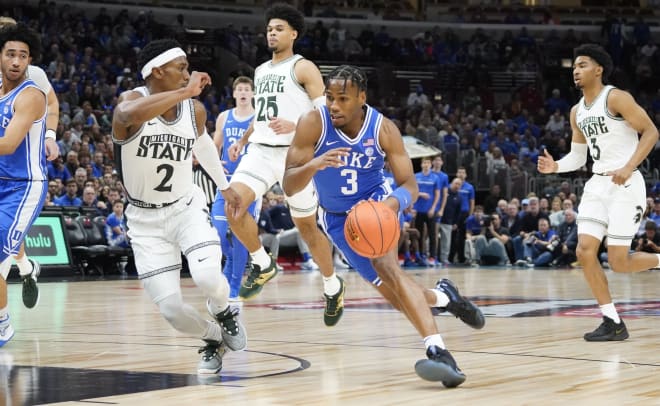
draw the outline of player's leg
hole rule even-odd
[[[247,211],[248,202],[252,202],[264,195],[278,180],[278,174],[284,170],[284,162],[277,150],[287,148],[274,148],[253,144],[241,161],[231,180],[231,187],[241,196],[244,207],[238,217],[228,216],[228,221],[233,232],[249,251],[252,261],[252,269],[240,289],[239,296],[243,299],[248,299],[258,294],[266,283],[276,276],[278,272],[276,260],[265,251],[258,236],[258,227],[255,220]]]
[[[1,274],[0,283],[0,347],[4,346],[14,335],[14,330],[10,323],[10,320],[8,310],[8,300],[6,279],[10,269],[12,261],[11,256],[0,252],[0,259],[3,259],[0,263],[0,270]],[[4,237],[1,229],[0,231],[0,237]]]
[[[208,211],[203,193],[199,188],[194,187],[191,201],[181,205],[176,204],[172,211],[171,231],[179,245],[181,250],[188,260],[191,275],[195,283],[207,298],[207,307],[210,314],[214,316],[216,320],[222,328],[222,338],[227,347],[235,351],[244,349],[246,345],[246,335],[245,330],[238,318],[238,309],[232,309],[228,304],[229,292],[229,284],[224,275],[218,271],[221,266],[222,253],[217,232],[210,224]]]
[[[594,175],[586,184],[578,211],[577,225],[578,229],[578,244],[576,248],[577,259],[582,266],[584,276],[590,288],[600,307],[603,318],[603,322],[594,331],[584,334],[584,340],[589,341],[625,340],[628,334],[620,318],[612,301],[607,278],[602,268],[598,257],[598,253],[601,242],[607,231],[609,216],[606,202],[600,195],[609,199],[610,186],[613,185],[609,177]]]
[[[218,192],[211,208],[211,219],[213,225],[217,231],[221,244],[221,248],[226,260],[222,272],[230,283],[230,298],[232,295],[232,287],[231,283],[234,265],[233,247],[236,242],[234,241],[229,228],[225,213],[225,201],[221,193]],[[234,297],[238,295],[238,289],[240,285],[240,280],[239,282],[239,286],[236,286]]]

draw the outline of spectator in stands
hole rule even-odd
[[[465,226],[465,221],[469,216],[473,214],[475,206],[475,191],[474,186],[467,181],[467,172],[465,167],[461,166],[457,171],[456,176],[461,179],[462,183],[460,191],[461,201],[462,203],[460,216],[457,222],[457,239],[462,242],[456,246],[452,245],[452,249],[454,249],[458,255],[458,261],[462,263],[465,262],[464,242],[466,229]],[[454,257],[453,256],[450,252],[450,257]]]
[[[501,219],[498,213],[495,212],[490,215],[484,217],[481,233],[474,238],[475,256],[475,260],[481,265],[497,265],[501,266],[510,265],[510,263],[506,248],[506,244],[508,243],[510,238],[508,229],[502,226]]]
[[[115,247],[120,247],[125,248],[129,247],[129,242],[126,233],[126,225],[124,219],[124,203],[120,200],[116,200],[112,206],[112,213],[107,217],[105,225],[105,233],[108,245]]]
[[[92,176],[95,178],[102,178],[104,169],[104,156],[103,152],[99,151],[94,152],[93,162],[91,163],[92,171]]]
[[[502,151],[499,147],[494,147],[491,158],[487,159],[487,168],[486,172],[489,176],[494,175],[498,170],[504,170],[509,167],[503,156]]]
[[[648,221],[645,226],[645,233],[640,237],[632,242],[632,249],[638,252],[660,253],[660,234],[657,230],[658,226],[654,222]]]
[[[538,267],[547,265],[552,261],[553,257],[552,253],[559,244],[559,240],[554,230],[550,229],[548,218],[539,218],[537,226],[538,230],[529,233],[524,241],[524,249],[523,258],[516,261],[516,265],[521,266]]]
[[[61,181],[58,181],[58,179],[53,179],[48,181],[48,192],[49,192],[51,196],[51,200],[53,200],[59,197],[62,193],[62,185]]]
[[[80,167],[78,159],[78,152],[73,150],[72,150],[67,153],[66,157],[66,161],[64,165],[68,172],[73,177],[76,171],[79,167]]]
[[[535,195],[527,199],[529,203],[528,207],[521,219],[521,227],[520,232],[516,235],[512,234],[515,257],[516,262],[520,260],[525,259],[524,244],[525,241],[529,241],[538,230],[539,220],[542,218],[548,220],[548,216],[540,212],[539,199]],[[547,221],[548,225],[549,228],[549,221]]]
[[[47,163],[48,168],[48,178],[51,180],[56,179],[60,179],[61,182],[65,183],[73,176],[69,172],[67,168],[64,164],[61,155],[54,160]]]
[[[441,219],[444,213],[444,209],[446,205],[449,184],[448,175],[441,169],[444,163],[442,155],[437,155],[433,158],[432,165],[432,172],[438,177],[438,188],[440,195],[435,216],[436,230],[434,237],[436,238],[436,252],[431,254],[438,262],[440,257],[440,243],[437,238],[439,237]]]
[[[565,99],[561,97],[561,93],[559,89],[556,88],[552,90],[551,97],[547,99],[545,103],[545,107],[546,111],[550,112],[554,112],[558,110],[562,114],[560,115],[565,115],[569,110],[569,103]]]
[[[440,223],[440,229],[441,237],[440,242],[441,246],[440,253],[440,260],[443,266],[449,265],[450,259],[453,260],[453,255],[450,257],[456,250],[451,247],[459,243],[463,246],[464,240],[458,240],[458,224],[461,214],[462,199],[460,194],[461,186],[463,182],[459,177],[453,179],[448,190],[447,197],[447,202],[445,206],[445,210]]]
[[[550,212],[548,213],[548,217],[550,222],[550,226],[555,230],[564,220],[564,212],[562,209],[562,204],[561,199],[556,195],[552,200]]]
[[[78,187],[77,190],[77,196],[82,198],[83,192],[84,187],[88,177],[87,169],[80,167],[79,166],[74,173],[74,179]]]
[[[424,92],[423,86],[420,84],[416,86],[414,91],[409,93],[407,101],[407,106],[410,108],[417,109],[421,110],[421,108],[429,104],[429,100],[427,96]]]
[[[660,226],[660,197],[655,197],[654,200],[654,207],[652,213],[650,213],[649,218],[651,220],[656,223],[657,226]]]
[[[83,190],[81,208],[84,209],[86,214],[92,217],[101,216],[106,216],[108,212],[106,203],[102,201],[97,198],[97,194],[94,187],[90,186],[85,186]]]
[[[436,242],[436,229],[435,214],[437,210],[440,196],[439,178],[431,171],[432,163],[431,157],[423,157],[421,161],[421,171],[416,173],[415,176],[419,189],[419,196],[413,207],[416,213],[414,221],[414,226],[418,231],[421,237],[420,252],[421,256],[420,260],[428,266],[435,266]],[[428,256],[424,248],[424,242],[428,237],[429,245]]]
[[[546,131],[552,134],[560,135],[563,133],[566,122],[564,116],[558,108],[550,117],[548,121],[545,126]]]
[[[82,201],[77,195],[78,187],[74,177],[67,180],[65,189],[66,193],[60,197],[54,200],[55,205],[62,206],[74,206],[79,207],[82,205]]]
[[[425,266],[425,263],[421,261],[417,261],[417,256],[414,261],[411,253],[420,253],[420,235],[418,230],[412,226],[414,219],[414,213],[411,206],[403,211],[402,216],[402,221],[401,232],[399,242],[399,251],[403,253],[404,257],[403,267]]]
[[[559,244],[553,251],[554,259],[551,264],[554,266],[560,266],[569,265],[576,261],[577,234],[576,213],[571,209],[566,209],[564,212],[564,220],[557,229],[557,235],[559,240]]]
[[[464,247],[465,263],[473,265],[476,263],[476,256],[473,242],[476,237],[481,234],[483,227],[483,218],[484,214],[482,205],[476,205],[475,208],[474,213],[467,218],[465,222],[465,240]]]

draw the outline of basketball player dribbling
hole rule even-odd
[[[601,309],[603,321],[597,329],[584,335],[585,341],[619,341],[628,338],[629,334],[612,301],[608,286],[608,282],[597,256],[602,239],[607,234],[609,265],[614,272],[633,273],[660,266],[660,254],[638,252],[630,254],[631,241],[639,227],[645,205],[645,181],[637,168],[653,149],[659,137],[657,129],[645,111],[635,101],[629,93],[605,84],[613,66],[612,59],[600,45],[584,44],[574,50],[573,76],[575,85],[582,90],[583,98],[571,109],[570,118],[572,133],[571,152],[556,162],[546,150],[538,159],[538,171],[545,174],[568,172],[582,167],[586,162],[589,151],[593,160],[592,177],[585,185],[578,212],[578,245],[576,250],[578,261],[582,264],[585,277]]]
[[[230,159],[235,160],[240,152],[249,142],[250,146],[231,179],[231,185],[246,203],[261,197],[277,182],[282,183],[286,156],[299,116],[323,104],[323,81],[320,71],[312,62],[292,52],[294,41],[301,36],[304,30],[304,17],[296,8],[285,4],[275,4],[268,9],[265,14],[268,45],[272,52],[272,59],[259,66],[255,72],[255,117],[251,126],[242,138],[230,148]],[[343,312],[344,282],[334,272],[330,243],[318,228],[316,218],[317,202],[311,182],[294,195],[289,193],[286,197],[293,221],[307,244],[323,276],[325,300],[324,323],[329,326],[336,325]],[[264,249],[258,237],[257,223],[243,207],[236,218],[227,218],[234,234],[247,247],[252,259],[252,269],[238,293],[241,298],[248,299],[258,294],[266,283],[277,274],[276,259],[269,256]]]
[[[202,357],[198,365],[198,374],[217,373],[222,367],[223,345],[232,350],[243,350],[246,345],[246,333],[238,318],[238,311],[228,305],[229,286],[221,271],[221,248],[217,232],[211,225],[204,194],[193,182],[192,153],[234,207],[240,207],[240,199],[229,186],[212,140],[205,129],[206,111],[201,102],[193,99],[211,82],[208,74],[199,71],[189,74],[187,56],[176,41],[166,39],[149,42],[140,52],[137,61],[146,85],[122,93],[113,114],[112,135],[116,150],[115,155],[129,205],[125,212],[138,275],[146,291],[163,316],[176,330],[201,338],[206,344],[200,351]],[[191,275],[195,283],[207,298],[207,309],[217,323],[205,319],[190,305],[183,301],[180,284],[181,252],[187,257]]]
[[[337,68],[326,76],[326,105],[301,117],[287,157],[283,185],[285,193],[293,194],[301,190],[313,179],[319,196],[321,222],[334,243],[343,253],[351,265],[365,280],[373,285],[394,307],[404,313],[424,340],[427,358],[416,363],[415,370],[425,380],[440,381],[448,387],[459,386],[466,378],[445,346],[434,320],[430,307],[438,311],[448,311],[473,328],[482,328],[485,322],[483,315],[475,305],[461,295],[451,281],[442,278],[433,290],[422,288],[399,267],[396,245],[386,255],[371,260],[356,253],[349,245],[343,235],[347,212],[358,202],[370,199],[383,202],[399,214],[417,198],[418,190],[410,159],[404,147],[400,132],[392,122],[366,103],[367,80],[365,73],[355,67],[345,65]],[[382,174],[386,156],[398,187],[394,190]]]

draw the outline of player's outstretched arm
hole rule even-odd
[[[619,89],[614,89],[608,94],[607,107],[614,116],[619,115],[623,117],[629,124],[634,129],[641,135],[637,148],[628,162],[625,166],[610,173],[613,182],[620,185],[625,183],[632,173],[647,157],[653,149],[659,138],[658,130],[644,109],[638,105],[630,93]]]
[[[570,122],[572,133],[571,150],[565,157],[558,161],[555,161],[545,148],[542,155],[538,156],[537,169],[540,173],[547,174],[562,172],[567,172],[575,170],[581,167],[586,163],[588,148],[586,144],[586,139],[578,128],[576,118],[577,104],[571,109],[570,116]]]
[[[116,139],[122,140],[127,138],[138,128],[145,122],[164,113],[179,102],[199,95],[205,87],[211,83],[210,76],[206,73],[193,71],[186,87],[173,90],[155,93],[147,96],[143,96],[139,93],[134,91],[128,91],[121,94],[117,105],[114,111],[112,124],[113,134]]]
[[[0,155],[9,155],[13,153],[23,140],[28,132],[33,123],[44,115],[46,111],[46,102],[45,95],[39,90],[32,87],[28,87],[21,91],[14,102],[14,115],[5,129],[5,133],[4,137],[0,138]]]
[[[327,151],[322,155],[315,158],[314,153],[315,146],[321,136],[322,128],[322,124],[320,114],[317,110],[312,110],[301,117],[296,127],[296,131],[286,157],[285,170],[282,187],[286,195],[290,196],[302,190],[312,179],[316,172],[330,166],[335,167],[345,166],[345,161],[341,158],[349,155],[350,148],[337,148]]]
[[[384,202],[396,212],[402,211],[417,200],[419,192],[412,165],[412,162],[404,146],[400,131],[391,120],[384,118],[380,129],[379,138],[379,142],[381,147],[385,153],[395,180],[396,185],[400,185]],[[405,200],[406,207],[400,207]],[[402,193],[407,191],[405,198]]]

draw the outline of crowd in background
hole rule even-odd
[[[376,28],[366,25],[358,32],[350,32],[338,21],[329,25],[310,19],[310,27],[297,43],[296,50],[312,60],[322,59],[355,63],[398,60],[410,65],[456,66],[471,72],[473,86],[438,99],[421,85],[408,94],[397,93],[369,100],[397,124],[404,135],[412,135],[443,150],[470,151],[486,160],[488,174],[505,167],[512,172],[535,173],[535,159],[544,147],[557,159],[570,149],[570,127],[568,116],[575,94],[569,93],[570,83],[545,90],[539,83],[516,89],[507,103],[496,103],[485,79],[489,70],[502,69],[511,72],[538,72],[561,57],[571,58],[572,48],[584,42],[601,42],[607,46],[617,66],[613,78],[630,90],[656,123],[660,125],[660,56],[647,23],[641,17],[635,21],[631,36],[618,36],[620,19],[609,17],[597,39],[584,32],[578,36],[573,30],[549,31],[542,39],[529,33],[525,27],[496,36],[480,27],[465,41],[450,29],[425,31],[407,39],[393,36],[386,25]],[[182,38],[186,23],[182,15],[171,24],[158,23],[150,11],[129,15],[127,10],[112,14],[102,7],[92,19],[69,5],[42,1],[37,7],[17,6],[1,11],[41,33],[43,56],[36,63],[47,72],[60,103],[60,122],[56,133],[62,156],[49,164],[49,183],[47,205],[78,206],[94,210],[97,215],[123,217],[123,189],[114,164],[111,130],[112,113],[119,94],[142,83],[136,68],[136,53],[150,40],[167,36]],[[421,211],[411,207],[401,243],[405,265],[464,263],[531,265],[570,264],[575,261],[574,222],[578,201],[570,186],[545,191],[541,196],[503,196],[494,182],[488,195],[463,204],[454,213],[438,215],[439,206],[421,209],[431,222],[414,220]],[[230,24],[217,28],[218,40],[252,67],[270,58],[262,28],[237,30]],[[231,77],[225,85],[216,85],[202,97],[208,115],[207,128],[212,134],[218,113],[233,107]],[[649,224],[660,224],[660,189],[649,189],[649,202],[639,238],[633,244],[633,249],[644,249],[660,235]],[[471,179],[473,168],[465,167],[462,175],[447,173],[437,187],[440,194],[465,196],[464,189]],[[651,167],[660,168],[659,148],[651,156]],[[312,258],[304,258],[308,268],[315,269]],[[432,172],[440,172],[442,164],[433,166]],[[455,16],[469,21],[477,16]],[[112,240],[125,244],[116,234]],[[265,199],[266,207],[276,201]]]

